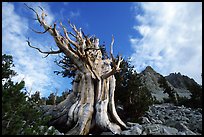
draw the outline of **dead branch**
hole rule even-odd
[[[45,57],[46,57],[51,54],[57,54],[62,53],[62,50],[52,51],[46,51],[46,52],[39,49],[39,48],[32,46],[29,40],[29,37],[27,41],[27,42],[30,47],[35,49],[39,51],[40,53],[47,54]]]
[[[33,11],[36,15],[37,19],[41,26],[43,25],[44,29],[48,31],[49,31],[49,32],[53,37],[53,31],[51,27],[46,24],[45,20],[44,19],[46,15],[47,17],[47,14],[45,14],[43,9],[40,7],[39,7],[42,11],[41,18],[43,19],[40,19],[40,17],[38,13],[32,8],[28,6],[28,5],[24,3],[25,6],[29,9]]]
[[[106,79],[112,75],[114,75],[114,73],[119,71],[120,70],[120,66],[119,68],[121,62],[123,61],[122,57],[120,55],[118,59],[117,66],[115,61],[112,61],[113,65],[114,63],[115,65],[114,64],[112,70],[107,73],[103,75],[102,76],[103,79]]]
[[[73,41],[69,38],[68,33],[66,29],[63,25],[61,21],[60,24],[64,32],[65,37],[64,40],[70,50],[76,54],[78,54],[76,50],[75,50],[71,47],[70,43],[76,47],[77,49],[78,47],[73,44],[78,44],[73,42],[75,41]]]
[[[44,34],[45,33],[50,29],[51,29],[52,25],[50,27],[45,30],[46,31],[40,32],[35,30],[30,27],[29,28],[36,33],[40,34]]]

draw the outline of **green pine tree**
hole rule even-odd
[[[141,83],[139,75],[133,70],[134,66],[131,66],[129,61],[127,61],[123,60],[123,61],[121,64],[121,68],[120,72],[115,74],[116,82],[116,87],[115,98],[116,102],[118,105],[122,105],[124,110],[120,113],[118,114],[126,121],[128,121],[137,122],[139,117],[140,117],[147,111],[149,106],[153,104],[153,99],[149,90],[145,87]]]
[[[40,117],[42,116],[42,112],[38,109],[38,105],[34,102],[36,102],[35,98],[31,98],[26,95],[26,92],[23,92],[24,87],[26,82],[22,81],[19,82],[15,83],[10,79],[18,74],[15,71],[10,68],[14,67],[13,62],[12,56],[4,54],[3,56],[2,54],[2,135],[22,135],[41,134],[45,134],[43,133],[45,132],[40,130],[40,125],[45,125],[45,126],[44,130],[46,130],[46,124],[49,119],[49,117]]]

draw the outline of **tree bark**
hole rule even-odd
[[[49,124],[61,129],[64,132],[69,135],[77,135],[75,134],[84,135],[88,134],[92,129],[97,127],[102,130],[108,130],[116,134],[120,134],[122,130],[127,128],[126,124],[123,122],[117,114],[115,107],[114,97],[115,87],[116,79],[115,81],[114,73],[119,70],[119,65],[122,60],[120,56],[117,62],[113,56],[113,52],[112,48],[114,40],[112,36],[112,39],[110,56],[111,58],[107,59],[102,59],[102,54],[99,48],[99,39],[92,39],[84,34],[84,32],[80,29],[78,30],[75,25],[73,25],[69,22],[70,25],[75,33],[68,33],[65,27],[60,23],[61,26],[64,32],[64,36],[60,35],[60,34],[56,28],[56,24],[52,27],[48,25],[45,20],[45,13],[41,7],[42,11],[41,18],[38,14],[34,9],[26,5],[30,9],[35,12],[38,22],[43,26],[45,30],[42,34],[48,31],[54,39],[59,49],[58,51],[43,52],[38,48],[32,46],[29,40],[27,41],[29,46],[38,50],[39,52],[47,54],[47,56],[51,54],[57,54],[62,53],[72,60],[74,65],[75,69],[77,69],[75,78],[73,84],[73,92],[68,95],[66,99],[57,105],[50,106],[46,105],[40,107],[45,111],[44,115],[51,115],[52,119],[50,120]],[[75,40],[71,40],[68,34],[72,34]]]

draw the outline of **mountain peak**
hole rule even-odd
[[[145,73],[149,72],[150,73],[156,73],[156,72],[151,66],[147,66],[142,72]]]
[[[150,66],[148,66],[144,69],[147,70],[151,70],[152,72],[153,68]]]
[[[190,86],[196,85],[194,86],[200,85],[193,80],[195,79],[190,78],[187,76],[183,75],[179,72],[177,73],[171,73],[167,76],[164,77],[175,87],[178,88],[188,89],[189,85]]]

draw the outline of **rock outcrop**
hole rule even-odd
[[[198,85],[193,79],[188,77],[189,76],[181,75],[181,73],[177,72],[179,73],[171,73],[167,76],[165,76],[165,77],[171,84],[172,85],[176,88],[183,89],[188,89],[189,86]]]
[[[122,132],[123,135],[201,135],[202,131],[202,109],[198,109],[194,110],[190,108],[187,108],[183,106],[175,106],[172,104],[164,103],[166,104],[156,105],[152,105],[143,117],[140,118],[141,122],[139,124],[137,123],[130,123],[129,121],[128,125],[130,126],[130,129]]]

